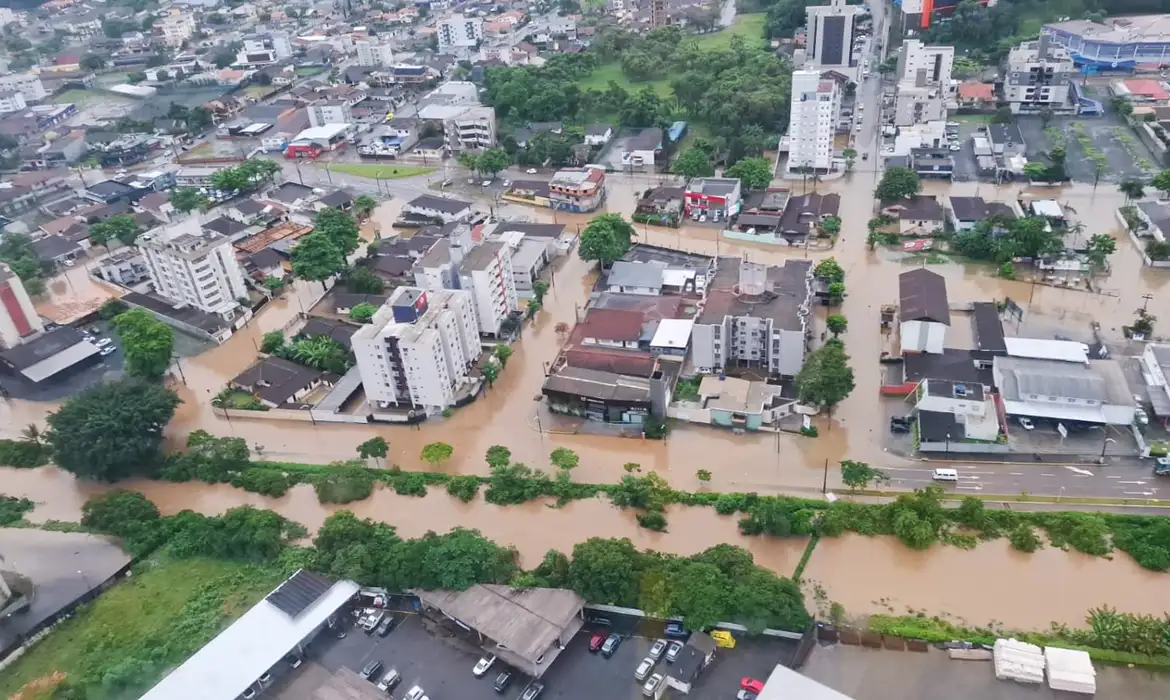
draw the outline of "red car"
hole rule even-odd
[[[741,688],[749,692],[759,695],[763,691],[764,685],[762,681],[748,677],[743,677],[741,680]]]
[[[597,633],[590,638],[589,649],[592,652],[598,652],[608,636],[604,633]]]

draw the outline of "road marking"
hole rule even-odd
[[[1043,473],[1039,475],[1045,477],[1052,477],[1056,476],[1055,474],[1047,473]]]
[[[1139,481],[1121,481],[1117,483],[1123,484],[1140,485],[1144,485],[1148,482],[1137,480]]]
[[[1014,476],[1023,476],[1024,474],[1025,473],[1016,472],[1012,472],[1008,474]]]
[[[1120,479],[1121,477],[1121,475],[1110,475],[1105,478],[1109,479]]]
[[[1071,466],[1065,466],[1065,470],[1066,469],[1076,474],[1082,476],[1095,476],[1094,472],[1087,470]]]
[[[981,485],[967,486],[960,485],[955,487],[958,489],[974,490],[981,491],[983,487]]]
[[[1122,492],[1126,495],[1154,496],[1155,491],[1144,491],[1142,492]]]

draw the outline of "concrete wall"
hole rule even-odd
[[[984,454],[989,453],[1006,453],[1010,451],[1008,444],[973,442],[930,442],[922,441],[918,447],[921,452]]]
[[[685,404],[671,404],[667,410],[667,417],[679,420],[704,424],[712,424],[712,419],[711,410],[702,408],[697,404],[688,402]]]
[[[1170,268],[1170,260],[1154,261],[1145,253],[1145,239],[1141,238],[1133,231],[1129,229],[1122,214],[1117,210],[1115,216],[1122,228],[1126,230],[1136,250],[1142,258],[1145,265],[1157,268]]]

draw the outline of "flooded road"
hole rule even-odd
[[[170,428],[173,445],[194,429],[247,438],[250,445],[261,445],[267,458],[321,463],[354,457],[357,444],[378,434],[391,444],[390,463],[420,469],[419,452],[424,444],[438,440],[454,445],[454,457],[442,468],[459,473],[487,473],[483,453],[495,443],[510,447],[516,459],[538,468],[548,467],[548,454],[558,446],[578,451],[582,463],[573,476],[580,481],[611,482],[621,478],[623,463],[634,462],[660,473],[678,488],[698,489],[697,469],[711,470],[715,490],[819,492],[824,466],[847,457],[889,467],[906,465],[906,460],[884,453],[882,419],[873,402],[881,383],[876,348],[881,304],[896,302],[898,273],[921,262],[888,250],[869,251],[865,241],[875,175],[871,170],[817,185],[817,190],[842,193],[843,234],[834,251],[819,252],[722,241],[714,228],[689,225],[677,230],[637,226],[640,242],[714,255],[747,255],[760,262],[782,263],[787,257],[836,258],[846,270],[848,295],[842,309],[850,324],[845,340],[852,356],[857,388],[829,420],[821,419],[821,438],[809,440],[785,435],[736,435],[709,427],[679,425],[665,442],[539,432],[533,419],[546,365],[556,357],[563,340],[553,329],[560,321],[572,325],[595,279],[596,269],[573,254],[556,262],[552,287],[535,322],[526,327],[506,370],[487,394],[449,419],[431,419],[416,429],[389,425],[327,426],[265,420],[225,420],[212,415],[210,398],[253,361],[263,333],[289,327],[324,291],[319,283],[296,282],[291,293],[273,302],[227,343],[182,363],[187,385],[179,390],[184,402]],[[946,277],[951,303],[1012,297],[1026,310],[1025,328],[1046,327],[1085,331],[1094,317],[1102,322],[1106,333],[1117,334],[1150,292],[1149,311],[1170,319],[1170,295],[1159,293],[1170,278],[1170,273],[1145,268],[1127,235],[1118,230],[1113,212],[1124,200],[1116,188],[1080,186],[1033,191],[971,183],[948,185],[928,183],[926,193],[974,195],[1003,202],[1024,194],[1055,198],[1071,207],[1087,228],[1082,236],[1110,232],[1119,239],[1111,273],[1101,279],[1103,295],[993,278],[989,265],[932,264],[930,268]],[[663,178],[612,176],[607,208],[628,215],[640,191]],[[9,437],[30,422],[40,422],[51,406],[13,401],[0,408]],[[502,216],[583,227],[590,217],[557,213],[504,203]],[[379,230],[385,237],[405,200],[399,197],[382,204],[362,230],[368,240]],[[797,194],[803,187],[799,181],[790,184]]]
[[[1048,547],[1030,555],[1012,551],[1006,539],[984,543],[972,552],[938,545],[925,552],[910,551],[895,539],[850,535],[821,539],[804,574],[807,581],[823,587],[830,601],[840,602],[850,616],[886,611],[905,615],[908,608],[953,616],[977,625],[998,621],[1021,629],[1046,629],[1052,620],[1080,626],[1088,608],[1108,602],[1125,611],[1162,614],[1168,577],[1143,570],[1121,552],[1112,561]],[[621,511],[602,499],[575,501],[560,509],[541,503],[502,507],[488,504],[480,497],[466,504],[436,488],[425,498],[400,496],[382,487],[370,499],[345,506],[361,517],[390,523],[404,537],[418,537],[430,530],[444,532],[455,527],[475,528],[500,545],[517,547],[523,567],[535,567],[549,548],[569,553],[575,544],[593,536],[631,539],[637,547],[687,556],[724,541],[750,550],[758,564],[786,577],[792,575],[808,540],[801,538],[742,537],[732,516],[720,516],[711,508],[670,507],[667,511],[669,531],[661,534],[638,527],[632,511]],[[301,484],[277,500],[219,484],[131,481],[122,485],[142,492],[167,515],[188,509],[211,515],[245,504],[273,510],[314,530],[341,506],[320,505],[312,488]],[[39,504],[29,519],[39,522],[51,519],[77,521],[83,501],[107,487],[77,483],[70,474],[54,468],[34,470],[0,469],[7,494],[31,498]]]

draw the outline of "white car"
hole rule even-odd
[[[1030,431],[1034,429],[1035,427],[1034,423],[1027,417],[1020,417],[1018,420],[1020,424],[1025,430]]]
[[[483,187],[487,187],[491,185],[493,181],[489,180],[484,180],[481,184]]]
[[[1149,421],[1148,415],[1143,408],[1137,408],[1135,411],[1135,418],[1136,422],[1140,425],[1148,425]]]
[[[496,659],[496,655],[488,655],[488,656],[481,658],[473,668],[473,674],[477,677],[482,677],[491,667],[494,663]]]
[[[957,143],[952,143],[949,147],[949,151],[956,152],[961,151],[961,145]]]
[[[109,346],[100,351],[100,356],[108,356],[116,351],[116,346]]]
[[[662,639],[657,639],[650,649],[648,657],[656,661],[660,659],[665,651],[667,646],[666,640]],[[750,232],[754,234],[754,231]]]
[[[670,643],[669,648],[666,653],[666,661],[669,663],[676,661],[684,646],[680,641],[674,641]]]
[[[635,679],[641,681],[645,680],[650,671],[654,667],[655,661],[653,658],[646,657],[637,667],[634,675]]]
[[[411,688],[404,696],[404,700],[426,700],[425,694],[422,688],[416,685]]]
[[[110,338],[101,338],[94,342],[96,347],[102,348],[109,345],[113,342]]]
[[[653,696],[658,686],[663,680],[663,675],[656,673],[647,680],[643,686],[642,691],[644,696],[649,697]]]
[[[528,168],[525,172],[528,174],[532,175],[533,174],[537,174],[537,169],[533,168]]]

